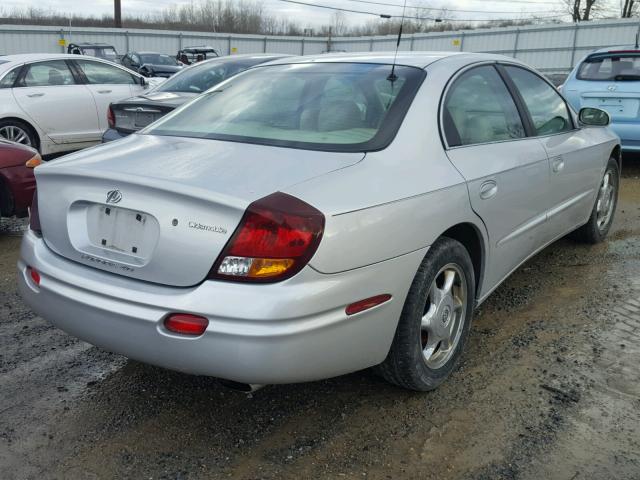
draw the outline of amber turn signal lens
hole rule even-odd
[[[39,154],[37,154],[34,156],[25,163],[26,168],[34,168],[42,164],[42,160]]]

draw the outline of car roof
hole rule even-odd
[[[59,54],[43,53],[34,53],[30,54],[15,54],[0,56],[0,59],[5,60],[12,63],[22,63],[26,62],[42,60],[63,59],[78,59],[79,55],[75,54],[57,53]]]
[[[470,62],[475,61],[507,60],[511,62],[519,63],[515,59],[501,55],[480,53],[435,51],[412,52],[400,51],[395,55],[393,51],[386,51],[384,52],[342,53],[331,53],[296,57],[277,60],[273,61],[269,65],[300,63],[360,63],[393,64],[394,62],[398,65],[425,68],[436,61],[445,60],[449,58],[455,58],[468,57]]]

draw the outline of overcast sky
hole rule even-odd
[[[548,18],[564,13],[562,0],[430,0],[407,0],[408,5],[441,7],[446,6],[449,10],[449,18],[485,20],[489,19],[522,18],[533,14]],[[113,13],[113,0],[1,0],[0,7],[7,9],[30,6],[53,10],[60,14],[72,12],[97,16]],[[331,23],[332,12],[329,10],[285,3],[279,0],[256,0],[264,4],[266,11],[274,15],[298,20],[300,23],[317,26]],[[397,8],[367,3],[360,0],[299,0],[303,2],[379,13],[401,15],[403,0],[370,0],[375,2],[399,5]],[[155,12],[172,5],[188,4],[191,0],[122,0],[123,15],[136,15]],[[345,17],[350,24],[358,24],[374,17],[366,15],[346,12]],[[413,10],[407,7],[407,14]]]

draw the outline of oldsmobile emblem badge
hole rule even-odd
[[[107,191],[106,203],[109,203],[114,204],[119,203],[122,199],[122,194],[120,190],[115,189],[108,192]]]

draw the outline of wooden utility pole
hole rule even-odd
[[[114,26],[117,28],[122,28],[121,7],[121,0],[114,0]]]

